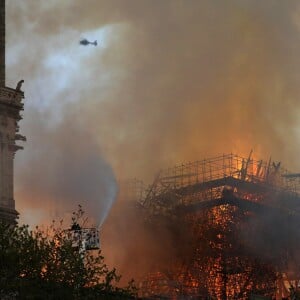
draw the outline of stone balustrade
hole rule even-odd
[[[7,87],[0,87],[0,102],[3,104],[8,104],[16,106],[20,109],[23,110],[23,106],[22,99],[24,98],[24,94],[22,91],[18,91],[14,89]]]

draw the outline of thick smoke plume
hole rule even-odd
[[[26,161],[19,165],[18,176],[22,178],[18,188],[18,194],[24,204],[29,203],[30,210],[36,210],[43,214],[40,217],[47,218],[48,217],[56,218],[63,217],[71,214],[71,212],[76,210],[78,205],[82,206],[93,223],[97,225],[101,225],[108,213],[116,196],[116,184],[113,172],[111,168],[103,158],[99,147],[86,129],[79,126],[78,115],[69,115],[65,113],[63,122],[60,122],[52,128],[47,128],[43,123],[45,116],[36,112],[32,116],[32,122],[30,127],[31,137],[29,140],[30,145]]]
[[[85,204],[92,209],[99,198],[99,209],[112,202],[115,193],[114,180],[110,166],[118,179],[137,177],[150,182],[158,170],[176,163],[195,160],[221,153],[232,152],[247,156],[252,147],[258,158],[268,158],[270,154],[274,159],[283,161],[286,167],[295,170],[299,169],[299,100],[300,6],[297,0],[282,1],[234,0],[224,1],[198,0],[184,1],[117,0],[55,1],[38,3],[34,0],[23,2],[11,0],[7,4],[7,51],[8,85],[13,85],[20,77],[25,79],[26,102],[22,132],[29,137],[25,150],[17,155],[16,171],[17,207],[21,212],[34,208],[41,212],[55,198],[68,207],[78,200],[91,201]],[[82,36],[92,40],[98,39],[99,47],[80,47],[78,42]],[[110,221],[110,231],[118,231]],[[128,220],[126,215],[120,211],[120,218]],[[111,239],[111,256],[115,250]]]

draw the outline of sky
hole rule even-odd
[[[21,222],[34,224],[56,216],[61,212],[71,213],[80,203],[98,225],[103,224],[118,193],[118,182],[132,178],[138,178],[150,184],[159,170],[182,162],[198,160],[229,152],[245,156],[253,149],[255,157],[267,160],[270,156],[295,172],[300,170],[299,152],[300,148],[300,107],[299,103],[300,87],[300,2],[295,0],[278,1],[238,0],[166,0],[162,1],[144,0],[77,0],[27,1],[9,0],[6,5],[6,58],[7,86],[14,87],[20,79],[24,79],[25,107],[20,132],[28,137],[23,150],[17,153],[15,161],[15,188],[16,208],[21,214]],[[98,42],[98,46],[81,46],[78,41],[83,38]]]

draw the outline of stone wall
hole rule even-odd
[[[0,0],[0,87],[3,86],[5,86],[5,0]]]

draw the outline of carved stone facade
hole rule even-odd
[[[20,113],[23,109],[23,103],[21,102],[24,97],[23,92],[6,87],[0,87],[0,219],[8,221],[12,223],[16,220],[18,214],[15,209],[14,192],[13,181],[14,183],[14,156],[16,151],[23,148],[20,146],[16,145],[16,140],[25,140],[25,137],[19,134],[18,121],[22,119]]]
[[[20,146],[16,145],[16,140],[25,140],[25,137],[18,133],[19,130],[18,123],[22,118],[20,113],[23,109],[22,99],[24,98],[24,93],[20,90],[9,88],[5,86],[5,0],[0,0],[0,220],[9,222],[10,223],[15,223],[18,215],[18,213],[15,209],[14,190],[14,156],[16,151],[23,148]]]

